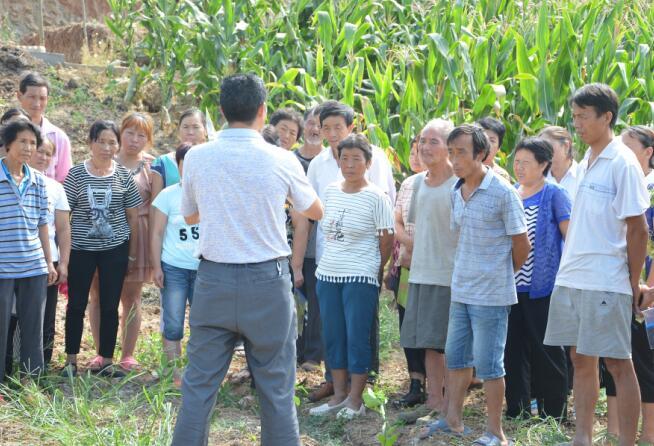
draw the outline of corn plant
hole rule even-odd
[[[492,115],[504,121],[508,130],[500,160],[503,164],[518,138],[533,134],[549,123],[570,127],[570,112],[567,102],[571,92],[585,83],[599,81],[609,83],[620,95],[619,125],[654,123],[654,55],[650,46],[654,39],[654,4],[647,0],[526,1],[490,0],[291,0],[282,2],[253,0],[110,0],[114,32],[123,40],[126,29],[144,29],[143,38],[128,51],[147,55],[146,65],[129,64],[135,73],[147,73],[160,81],[167,106],[179,95],[194,94],[202,106],[217,116],[220,79],[237,71],[254,72],[263,78],[269,90],[269,107],[293,106],[302,110],[327,98],[341,99],[359,111],[357,125],[374,143],[397,155],[398,164],[407,164],[410,138],[432,117],[448,117],[458,123]]]

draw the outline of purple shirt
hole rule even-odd
[[[52,178],[61,183],[64,181],[72,165],[71,146],[70,141],[65,132],[53,124],[44,116],[41,125],[42,135],[50,140],[54,143],[56,149],[49,167],[45,172],[46,176]]]

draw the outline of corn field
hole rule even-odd
[[[130,66],[131,78],[127,99],[147,80],[160,84],[165,109],[171,106],[177,96],[190,94],[217,119],[219,86],[223,76],[240,71],[253,72],[262,77],[268,86],[270,111],[286,105],[302,110],[326,99],[339,99],[360,111],[356,125],[376,144],[395,154],[399,166],[408,164],[409,140],[429,118],[448,117],[459,123],[490,114],[504,121],[508,131],[499,161],[503,165],[517,139],[534,133],[549,123],[571,127],[570,111],[567,102],[571,92],[585,83],[599,81],[611,85],[620,95],[619,125],[654,123],[654,2],[647,0],[555,0],[323,0],[109,0],[113,13],[106,23],[117,36],[124,61]]]

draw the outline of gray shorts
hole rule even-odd
[[[551,296],[548,321],[545,335],[544,344],[554,346],[575,346],[577,352],[583,355],[618,359],[631,359],[631,331],[630,326],[632,318],[632,296],[613,292],[582,290],[557,286]]]
[[[444,350],[447,336],[451,295],[451,288],[437,285],[417,284],[409,283],[408,299],[401,331],[400,340],[401,346],[405,348],[425,348],[437,350]]]

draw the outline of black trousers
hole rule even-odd
[[[425,368],[425,349],[409,348],[403,348],[405,356],[407,363],[409,373],[417,373],[422,374],[424,377],[426,373]],[[405,308],[398,304],[397,307],[399,318],[399,323],[400,331],[402,326],[405,312]]]
[[[68,285],[69,297],[66,314],[65,333],[67,354],[79,354],[83,327],[84,316],[88,301],[89,292],[94,273],[98,269],[99,287],[100,319],[100,338],[99,353],[102,357],[109,358],[113,357],[116,342],[118,326],[118,308],[124,280],[128,264],[128,240],[117,247],[103,251],[72,250],[70,255]]]
[[[568,376],[566,355],[562,347],[547,346],[543,343],[548,317],[550,298],[530,299],[528,293],[518,293],[518,303],[512,306],[509,316],[507,338],[505,349],[506,389],[505,394],[507,405],[507,417],[529,416],[532,395],[538,400],[539,416],[551,416],[558,419],[565,419],[567,408]]]
[[[654,403],[654,352],[650,347],[644,322],[639,322],[632,318],[631,327],[632,359],[640,389],[641,399],[641,403]],[[615,384],[602,359],[600,362],[600,369],[601,373],[600,378],[602,384],[606,389],[606,396],[616,397],[616,391]]]
[[[298,363],[302,363],[306,361],[311,361],[319,364],[323,359],[323,353],[322,330],[320,316],[319,306],[316,293],[316,280],[315,273],[317,266],[314,258],[305,258],[303,268],[304,283],[301,289],[307,300],[307,312],[304,324],[302,335],[298,337],[296,345]]]

